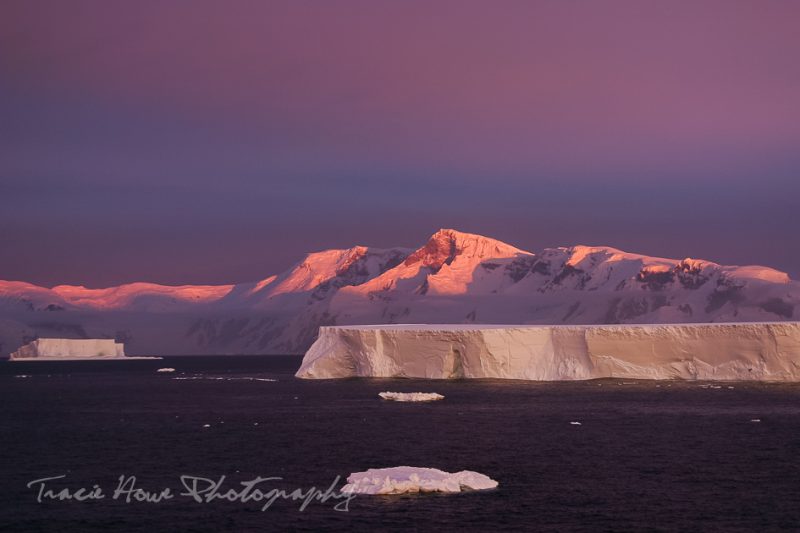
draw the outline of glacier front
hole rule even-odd
[[[318,338],[306,353],[296,377],[321,379],[360,376],[446,379],[451,378],[497,378],[552,381],[559,380],[582,380],[599,378],[800,381],[800,322],[637,325],[409,325],[329,326],[320,328]]]

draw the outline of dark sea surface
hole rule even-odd
[[[160,361],[0,362],[0,531],[285,531],[289,530],[552,531],[739,531],[798,530],[800,526],[800,385],[610,380],[550,383],[490,380],[435,381],[394,379],[300,380],[293,377],[300,357],[170,357]],[[475,470],[500,481],[497,490],[445,495],[357,496],[344,513],[333,508],[343,500],[315,501],[300,512],[301,501],[278,500],[263,512],[263,502],[217,501],[202,504],[180,495],[157,504],[111,498],[121,476],[136,476],[136,487],[155,492],[170,487],[175,495],[183,491],[180,475],[217,479],[224,474],[223,491],[260,476],[283,478],[258,485],[264,489],[326,489],[340,476],[369,468],[402,465],[434,467],[450,471]],[[37,489],[25,487],[32,480],[66,474],[46,486],[59,489],[100,486],[107,498],[93,501],[36,501]],[[383,390],[441,392],[446,400],[422,404],[385,402],[376,395]],[[155,373],[161,367],[175,367],[175,373]]]

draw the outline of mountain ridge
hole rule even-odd
[[[127,343],[130,354],[215,353],[300,353],[312,342],[320,325],[410,322],[555,324],[654,323],[793,320],[800,300],[800,284],[778,270],[760,266],[727,266],[699,259],[669,259],[626,252],[612,247],[576,245],[529,252],[492,238],[445,228],[437,231],[418,249],[357,246],[310,253],[287,270],[246,284],[168,286],[142,282],[97,289],[61,284],[50,289],[23,282],[0,281],[0,355],[38,336],[112,337]]]

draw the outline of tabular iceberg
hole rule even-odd
[[[296,377],[321,379],[357,376],[435,378],[500,378],[534,380],[579,380],[600,378],[800,381],[800,322],[763,323],[738,323],[647,325],[530,326],[526,325],[390,325],[321,327],[318,338],[305,355]]]
[[[467,470],[454,473],[447,472],[437,469],[402,466],[398,467],[375,469],[354,473],[347,477],[347,483],[340,491],[345,493],[366,494],[374,495],[379,494],[394,494],[428,492],[461,492],[465,490],[484,490],[493,489],[498,486],[498,482],[483,474]]]
[[[10,355],[11,360],[28,359],[73,359],[110,358],[125,358],[124,345],[116,342],[112,339],[76,339],[40,338],[21,347]]]

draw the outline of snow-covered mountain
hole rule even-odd
[[[5,355],[37,336],[114,338],[125,343],[129,354],[301,353],[313,342],[319,325],[383,323],[472,323],[541,324],[659,323],[797,320],[800,284],[779,271],[764,266],[725,266],[697,259],[674,260],[627,253],[613,248],[580,246],[546,249],[534,254],[487,237],[442,228],[417,250],[400,248],[378,249],[361,246],[309,254],[286,272],[256,282],[234,285],[172,287],[138,282],[99,290],[63,285],[50,289],[26,283],[0,281],[0,354]]]

